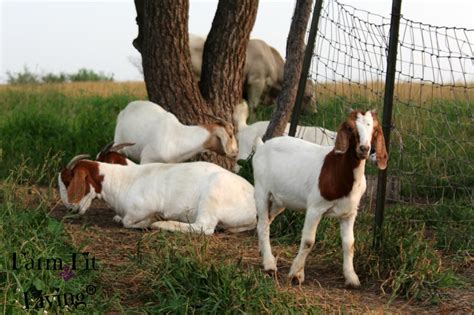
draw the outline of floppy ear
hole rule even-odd
[[[67,189],[68,202],[71,203],[79,203],[86,193],[87,184],[86,181],[87,171],[82,168],[78,168],[74,173],[74,175]]]
[[[387,151],[386,150],[385,141],[382,129],[380,125],[380,124],[376,127],[375,132],[375,144],[376,156],[377,164],[379,169],[383,170],[387,167],[388,155]]]
[[[349,139],[350,135],[348,130],[347,129],[347,125],[345,121],[344,123],[342,123],[337,132],[336,140],[335,145],[335,153],[339,154],[343,154],[347,151],[349,144]]]
[[[230,154],[226,145],[230,140],[229,136],[224,127],[220,126],[218,126],[215,130],[215,132],[214,132],[219,141],[217,152],[223,155],[227,155]]]

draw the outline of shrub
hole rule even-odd
[[[106,75],[102,72],[96,72],[92,70],[84,68],[79,69],[76,73],[67,74],[62,72],[58,74],[51,73],[43,74],[43,75],[31,72],[25,65],[23,72],[14,73],[7,71],[7,83],[16,85],[27,84],[38,84],[42,83],[47,84],[54,83],[77,82],[82,82],[113,81],[113,74]]]
[[[113,81],[113,75],[106,75],[101,72],[97,73],[92,70],[87,70],[89,69],[81,68],[83,69],[79,69],[77,73],[68,75],[70,81],[73,82],[94,81]]]
[[[23,70],[23,72],[13,73],[8,71],[7,74],[7,82],[10,84],[35,84],[40,83],[41,79],[40,79],[39,75],[36,74],[32,72],[25,66]]]

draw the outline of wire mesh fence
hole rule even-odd
[[[390,151],[390,162],[387,186],[387,200],[431,205],[459,201],[472,203],[474,195],[474,114],[474,29],[430,25],[406,19],[402,15],[400,25]],[[355,8],[335,0],[325,0],[323,4],[310,74],[316,85],[317,112],[316,123],[326,128],[335,130],[348,108],[377,109],[381,120],[386,70],[390,18]],[[374,166],[368,166],[368,173],[373,175],[376,171]],[[374,194],[373,186],[369,185],[367,194]]]

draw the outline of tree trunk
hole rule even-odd
[[[305,46],[304,41],[308,23],[311,12],[312,0],[297,0],[288,38],[286,52],[286,61],[284,69],[284,76],[282,89],[277,99],[277,106],[273,114],[266,132],[263,138],[264,141],[274,137],[283,135],[285,129],[294,106],[300,76],[304,57]]]
[[[206,103],[199,91],[197,83],[193,76],[190,59],[189,41],[187,28],[189,4],[187,0],[163,0],[161,1],[144,1],[143,18],[141,28],[144,35],[138,34],[142,39],[142,58],[145,82],[149,99],[176,115],[181,122],[187,124],[200,122],[200,110],[207,107]]]
[[[203,97],[213,104],[214,110],[220,111],[224,110],[227,116],[222,116],[231,120],[231,115],[234,105],[242,101],[243,77],[243,71],[245,63],[247,46],[252,28],[256,17],[258,1],[251,0],[231,1],[224,0],[219,2],[210,32],[204,45],[203,62],[201,74],[200,86]]]
[[[143,35],[144,32],[142,28],[143,28],[143,24],[144,6],[144,0],[134,0],[136,10],[137,14],[136,20],[138,27],[138,34],[137,38],[133,40],[133,46],[140,52],[142,51]]]
[[[171,112],[184,124],[196,124],[213,122],[211,118],[203,114],[208,113],[232,123],[233,107],[242,100],[243,72],[248,41],[256,16],[258,1],[249,0],[235,1],[220,1],[204,48],[200,87],[194,77],[191,64],[188,30],[188,18],[189,4],[188,0],[135,0],[137,11],[137,21],[139,25],[139,34],[133,45],[142,53],[144,76],[149,99]],[[235,161],[212,154],[209,159],[226,168],[231,168]],[[143,2],[143,9],[139,9]]]

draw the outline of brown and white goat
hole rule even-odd
[[[138,165],[116,152],[104,149],[98,156],[98,161],[83,160],[86,156],[77,156],[59,173],[58,180],[61,198],[66,207],[84,214],[91,205],[92,199],[101,198],[110,205],[116,213],[114,220],[122,222],[125,228],[147,228],[194,233],[212,234],[217,227],[233,232],[238,232],[253,229],[256,224],[256,212],[253,186],[244,179],[212,163],[200,162],[170,164],[158,163]]]
[[[255,195],[258,218],[257,228],[259,241],[259,247],[263,257],[263,266],[265,270],[275,272],[277,268],[276,261],[271,251],[269,232],[269,226],[274,218],[287,207],[296,210],[306,210],[306,214],[299,251],[290,269],[289,278],[303,282],[305,261],[314,244],[317,227],[323,215],[340,219],[341,234],[344,258],[343,271],[348,286],[357,287],[361,285],[353,267],[354,243],[353,228],[360,200],[366,188],[365,166],[372,144],[375,144],[377,163],[380,169],[386,169],[388,156],[381,127],[374,112],[352,111],[338,129],[335,146],[322,146],[292,137],[280,137],[271,139],[264,144],[260,143],[253,158],[253,164],[255,184]]]
[[[97,154],[96,161],[101,162],[112,164],[127,165],[137,164],[132,161],[128,159],[122,154],[118,152],[120,150],[126,147],[135,145],[132,143],[126,143],[116,144],[115,145],[113,141],[108,144]]]

